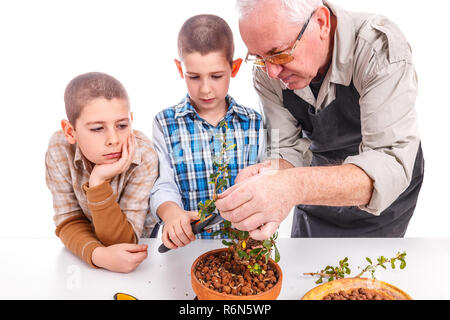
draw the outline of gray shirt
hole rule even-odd
[[[345,159],[344,163],[353,164],[363,169],[374,182],[374,189],[370,202],[359,208],[377,216],[393,203],[410,183],[414,164],[420,141],[415,108],[418,82],[412,60],[411,48],[398,27],[383,16],[371,14],[350,12],[328,2],[324,2],[337,18],[337,24],[332,61],[316,99],[309,86],[293,92],[315,107],[317,113],[328,105],[336,98],[336,85],[350,86],[351,80],[360,95],[362,141],[359,148],[359,154]],[[254,86],[257,92],[262,106],[264,121],[269,136],[268,145],[271,155],[285,159],[297,167],[310,165],[312,156],[309,149],[310,141],[301,137],[301,127],[298,122],[282,104],[282,90],[286,88],[282,82],[276,79],[271,79],[262,69],[254,68]]]

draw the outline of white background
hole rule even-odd
[[[113,75],[125,85],[130,97],[135,118],[134,127],[151,137],[151,125],[154,115],[159,111],[178,102],[186,93],[184,85],[177,73],[172,59],[177,58],[176,41],[178,30],[186,19],[195,14],[210,13],[219,15],[228,21],[234,33],[236,48],[235,57],[245,57],[246,49],[239,35],[234,0],[144,1],[2,1],[0,3],[0,99],[2,122],[0,126],[1,210],[0,237],[46,237],[54,235],[53,212],[51,195],[45,184],[44,156],[50,135],[59,128],[60,120],[65,118],[63,96],[65,86],[76,75],[90,71],[101,71]],[[416,105],[426,164],[424,182],[417,207],[407,232],[406,237],[446,237],[450,235],[449,199],[448,140],[449,118],[448,83],[449,67],[448,22],[449,2],[442,0],[423,1],[391,0],[335,0],[335,3],[351,11],[363,11],[383,14],[398,24],[412,45],[414,61],[419,78],[419,94]],[[230,93],[239,103],[251,107],[258,106],[251,82],[251,67],[244,64],[237,78],[232,81]],[[289,219],[282,224],[280,235],[286,237],[290,235]]]

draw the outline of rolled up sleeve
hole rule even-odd
[[[359,154],[347,158],[344,163],[351,163],[361,168],[373,181],[373,192],[370,202],[359,208],[365,211],[377,215],[392,204],[398,197],[410,184],[415,160],[420,141],[415,109],[415,102],[417,94],[417,78],[413,65],[406,60],[388,64],[379,71],[369,71],[360,91],[362,141]]]
[[[264,126],[267,131],[267,139],[266,143],[267,157],[274,159],[281,158],[286,160],[296,167],[310,166],[312,155],[309,149],[310,143],[309,139],[301,138],[302,127],[298,122],[283,105],[282,98],[282,89],[278,81],[272,80],[261,70],[255,68],[254,73],[254,86],[258,96],[263,116]]]

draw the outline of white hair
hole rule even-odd
[[[306,22],[311,14],[320,7],[324,5],[322,0],[236,0],[236,7],[239,13],[239,18],[242,19],[249,15],[255,8],[259,4],[263,3],[272,2],[279,5],[280,7],[285,9],[288,21],[295,24],[302,24]]]

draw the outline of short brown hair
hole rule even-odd
[[[123,99],[129,102],[127,93],[123,85],[116,79],[108,74],[97,72],[90,72],[78,76],[71,80],[65,89],[64,98],[66,114],[70,123],[75,127],[76,120],[78,119],[84,107],[92,100],[96,98],[102,97],[108,100],[112,100],[114,98]]]
[[[207,14],[192,16],[184,23],[179,32],[178,39],[178,53],[181,60],[183,60],[183,56],[186,54],[197,52],[203,55],[210,53],[210,52],[221,51],[225,54],[226,59],[232,64],[234,52],[234,44],[232,32],[225,20],[215,15]]]

